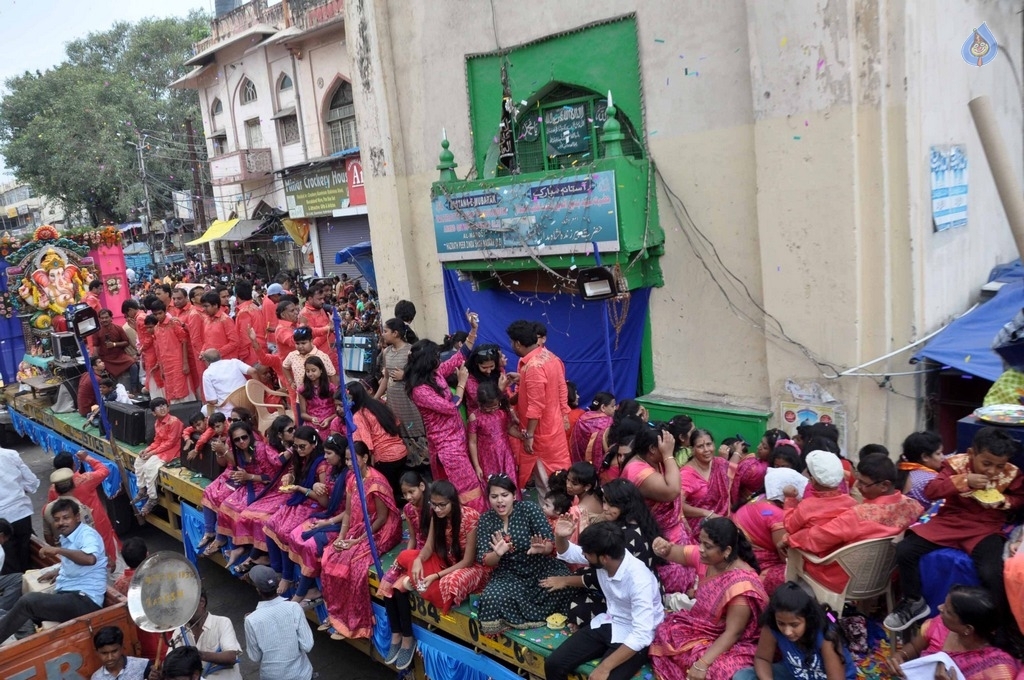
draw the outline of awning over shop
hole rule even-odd
[[[350,246],[341,250],[336,253],[335,264],[341,264],[350,263],[354,264],[371,288],[376,289],[375,269],[372,257],[371,241],[366,241],[361,243]]]
[[[248,220],[234,219],[232,220],[215,220],[202,236],[192,241],[186,242],[186,246],[193,246],[214,241],[241,241],[247,239],[263,225],[263,220]]]
[[[926,359],[993,382],[1004,372],[1001,358],[991,350],[991,344],[1002,327],[1013,319],[1024,307],[1024,281],[1018,279],[1006,285],[990,300],[954,321],[935,337],[918,353],[910,361],[915,362]]]

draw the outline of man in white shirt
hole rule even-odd
[[[623,529],[613,522],[601,522],[587,527],[579,536],[579,545],[568,542],[575,525],[567,518],[561,518],[555,526],[556,546],[559,558],[572,564],[588,565],[596,570],[598,581],[607,601],[607,612],[596,616],[589,625],[579,629],[559,646],[545,661],[546,680],[566,680],[579,664],[596,659],[602,660],[589,676],[590,680],[629,680],[648,661],[648,647],[653,640],[656,629],[665,617],[657,578],[643,563],[626,550],[626,541]]]
[[[13,529],[13,536],[2,546],[6,554],[7,568],[4,573],[15,572],[23,572],[31,567],[30,540],[32,533],[32,520],[33,510],[30,494],[35,493],[41,481],[26,465],[18,452],[10,449],[0,448],[0,517],[9,521]]]
[[[230,418],[234,405],[228,403],[221,404],[235,390],[245,385],[249,378],[258,379],[258,374],[255,368],[237,359],[222,359],[219,350],[210,348],[203,351],[199,358],[208,365],[202,377],[203,395],[208,406],[207,415],[212,415],[216,410]]]
[[[311,680],[313,669],[307,655],[314,643],[312,632],[299,603],[286,600],[276,594],[281,579],[272,568],[264,565],[256,565],[249,573],[249,578],[256,588],[260,600],[255,610],[245,617],[244,624],[247,653],[249,658],[260,665],[260,680]]]
[[[207,594],[203,590],[200,595],[199,606],[188,623],[175,631],[170,642],[171,649],[186,646],[194,646],[199,650],[201,659],[204,665],[203,676],[206,680],[243,680],[238,664],[241,653],[241,646],[238,641],[231,620],[227,617],[210,614],[207,609]]]

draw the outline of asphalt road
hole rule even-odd
[[[314,670],[314,677],[327,678],[343,677],[347,680],[381,680],[395,677],[395,672],[376,662],[344,642],[332,640],[327,634],[317,631],[313,628],[315,642],[310,657]],[[244,646],[243,617],[255,608],[257,601],[255,590],[248,584],[234,577],[221,567],[207,560],[200,560],[200,574],[209,599],[209,609],[212,613],[229,617],[233,622],[237,636]],[[52,463],[52,455],[30,441],[7,432],[3,446],[18,451],[26,463],[41,480],[39,490],[32,496],[35,513],[34,522],[36,533],[42,535],[41,509],[45,503]],[[182,546],[178,541],[152,526],[146,525],[136,529],[132,534],[144,538],[151,553],[164,550],[182,552]],[[259,680],[259,667],[243,655],[241,670],[245,680]]]

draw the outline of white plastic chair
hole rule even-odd
[[[284,398],[288,397],[287,392],[279,392],[268,389],[262,382],[250,379],[245,386],[245,395],[257,419],[258,428],[261,433],[266,433],[276,417],[287,413],[286,406],[281,404],[272,404],[266,403],[266,395],[274,395]]]
[[[872,539],[856,542],[843,547],[824,557],[819,557],[791,547],[788,552],[786,578],[795,582],[803,581],[812,591],[818,601],[829,606],[836,612],[841,614],[845,602],[864,600],[884,594],[886,598],[887,611],[893,611],[892,575],[896,567],[896,544],[903,536]],[[843,591],[835,592],[814,580],[805,570],[808,563],[818,565],[837,564],[847,573],[849,580]]]

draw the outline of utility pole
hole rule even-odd
[[[148,222],[149,244],[151,255],[154,256],[154,251],[152,238],[153,230],[153,224],[145,162],[143,150],[145,146],[144,142],[145,138],[140,131],[136,130],[137,138],[137,143],[125,141],[128,146],[134,146],[137,152],[140,169],[140,178],[144,189],[145,207]]]
[[[192,171],[193,183],[193,212],[195,224],[199,226],[201,233],[206,231],[207,225],[201,179],[201,171],[195,144],[193,123],[191,118],[187,118],[185,124],[188,142],[188,154]]]

